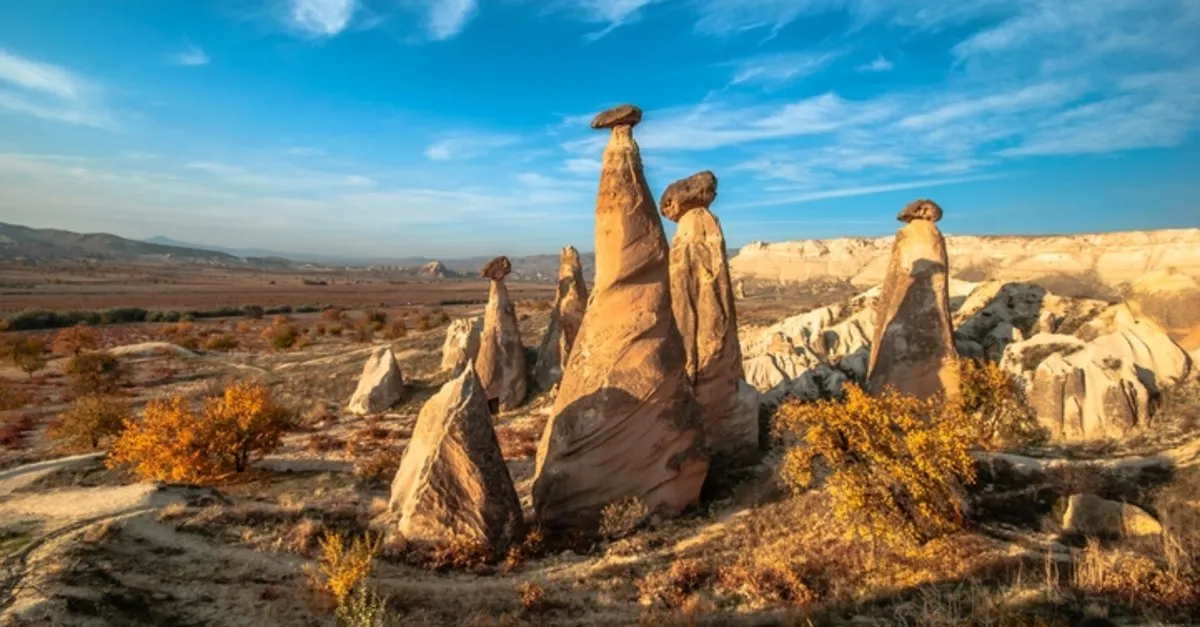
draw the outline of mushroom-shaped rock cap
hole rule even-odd
[[[505,256],[499,256],[486,263],[481,271],[481,275],[486,278],[496,281],[500,281],[510,274],[512,268],[510,260]]]
[[[624,104],[607,110],[602,112],[595,117],[591,123],[591,127],[594,129],[612,128],[618,126],[626,125],[631,127],[636,125],[642,120],[642,111],[639,107],[629,104]]]
[[[572,245],[567,245],[562,248],[560,255],[560,263],[580,264],[580,259],[578,251]]]
[[[943,217],[943,212],[939,205],[930,199],[919,199],[908,204],[900,213],[897,217],[898,220],[908,223],[914,220],[925,220],[933,222],[939,221]]]
[[[717,194],[717,177],[710,171],[703,171],[689,177],[676,181],[668,186],[661,197],[660,210],[662,215],[675,222],[679,221],[688,211],[698,208],[707,208],[714,200]]]

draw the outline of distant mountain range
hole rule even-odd
[[[452,279],[478,277],[480,269],[490,257],[472,257],[440,261],[424,257],[409,257],[385,259],[277,251],[257,248],[233,248],[183,242],[159,235],[145,240],[134,240],[107,233],[84,234],[58,229],[39,229],[0,222],[0,261],[20,261],[35,263],[89,260],[98,261],[178,263],[220,266],[242,266],[269,269],[358,266],[376,268],[381,267],[420,279]],[[556,253],[512,258],[514,279],[551,282],[557,278],[559,257]],[[581,253],[585,276],[590,276],[594,270],[594,254]]]

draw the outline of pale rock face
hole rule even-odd
[[[686,354],[671,309],[667,243],[631,130],[641,111],[628,106],[604,112],[593,123],[593,127],[613,129],[605,151],[596,206],[596,280],[581,327],[563,374],[550,419],[539,446],[533,490],[534,514],[547,529],[594,528],[604,506],[632,498],[640,499],[651,511],[671,516],[696,503],[708,469],[701,426],[685,368]]]
[[[511,270],[511,265],[507,257],[498,257],[487,264],[483,270],[483,275],[491,280],[489,298],[484,315],[479,350],[475,360],[475,368],[490,400],[497,401],[500,410],[508,410],[523,404],[527,391],[527,374],[524,348],[521,342],[515,304],[510,298],[503,279]]]
[[[392,485],[389,509],[399,520],[399,532],[410,541],[439,545],[457,537],[483,543],[500,553],[521,539],[524,523],[522,509],[493,428],[486,392],[469,362],[463,372],[447,383],[423,407]]]
[[[473,362],[478,354],[483,321],[481,317],[473,317],[454,320],[450,324],[447,329],[442,351],[441,369],[451,371],[451,376],[457,376],[468,363]]]
[[[1070,497],[1063,521],[1063,530],[1088,536],[1107,537],[1132,537],[1159,536],[1163,531],[1161,524],[1152,516],[1144,510],[1131,504],[1108,500],[1089,494],[1075,494]]]
[[[539,348],[534,377],[536,385],[544,391],[554,387],[561,378],[563,369],[573,346],[586,309],[588,293],[578,253],[575,248],[568,246],[562,249],[555,302],[545,336]]]
[[[744,388],[741,350],[738,340],[734,291],[729,275],[724,236],[718,220],[707,207],[716,198],[717,178],[710,172],[702,172],[668,186],[661,200],[661,214],[678,223],[670,254],[671,302],[676,323],[681,333],[686,355],[686,371],[698,402],[706,440],[713,457],[723,462],[738,463],[752,457],[758,450],[758,417],[757,398],[749,408]]]
[[[900,219],[910,218],[908,224],[899,230],[879,302],[868,370],[867,387],[874,394],[890,387],[902,393],[922,398],[943,395],[953,398],[958,396],[958,367],[950,314],[947,255],[942,235],[933,222],[918,216],[936,213],[931,210],[918,212],[906,207]],[[919,200],[914,205],[934,203]]]
[[[1063,298],[1050,293],[1045,288],[1032,283],[988,281],[969,294],[953,315],[956,336],[979,343],[989,358],[995,360],[1000,358],[1008,344],[1042,333],[1070,334],[1096,319],[1110,305],[1100,300]]]
[[[363,415],[383,412],[395,405],[403,396],[404,384],[402,374],[391,350],[386,347],[379,347],[373,351],[365,364],[356,389],[347,406],[347,411],[354,414]]]
[[[1006,346],[998,365],[1025,383],[1027,388],[1031,383],[1034,371],[1045,359],[1054,354],[1066,356],[1085,348],[1086,342],[1073,335],[1046,333],[1038,333],[1028,339],[1011,343]]]
[[[951,236],[945,239],[948,252],[957,269],[986,268],[991,279],[1002,281],[1030,281],[1042,276],[1088,273],[1094,269],[1101,280],[1110,285],[1133,282],[1150,273],[1175,269],[1176,273],[1200,279],[1200,228],[1062,236]],[[877,285],[884,280],[894,237],[874,238],[845,238],[769,243],[755,242],[744,247],[730,260],[733,279],[753,279],[770,282],[799,283],[825,278],[848,280],[859,286]]]
[[[1100,346],[1094,344],[1066,357],[1054,353],[1035,369],[1028,399],[1042,425],[1056,438],[1066,440],[1089,440],[1123,437],[1136,427],[1144,427],[1149,423],[1151,393],[1140,378],[1134,364]]]

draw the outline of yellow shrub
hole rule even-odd
[[[127,465],[145,479],[175,482],[199,482],[211,480],[228,473],[245,471],[253,457],[267,453],[279,446],[282,435],[292,424],[292,413],[274,400],[268,388],[257,383],[237,382],[227,387],[221,396],[210,397],[205,400],[202,412],[197,413],[183,397],[151,401],[147,406],[140,421],[128,421],[125,431],[113,446],[107,463],[111,466]]]
[[[95,395],[90,395],[79,398],[49,426],[47,434],[50,438],[59,442],[67,448],[76,450],[97,448],[103,439],[118,435],[131,416],[131,408],[126,400],[118,397]]]
[[[354,539],[348,547],[341,533],[326,531],[321,540],[320,572],[324,576],[326,589],[333,594],[339,605],[344,604],[353,590],[367,578],[373,567],[373,560],[381,546],[381,538],[369,536]]]
[[[781,470],[783,481],[798,493],[814,484],[814,463],[821,459],[830,472],[825,484],[832,499],[834,516],[849,533],[897,546],[912,546],[960,528],[963,522],[960,484],[974,482],[975,468],[967,449],[973,441],[970,422],[958,408],[934,399],[924,401],[889,390],[875,398],[853,385],[847,385],[844,403],[830,400],[809,404],[793,401],[781,406],[775,424],[781,435],[800,439],[787,451]]]
[[[961,397],[962,409],[974,420],[979,444],[990,449],[1037,443],[1045,438],[1044,430],[1038,425],[1035,414],[1026,402],[1023,388],[1014,376],[993,362],[979,362],[972,359],[961,359],[960,363],[961,373]]]

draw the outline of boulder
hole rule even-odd
[[[494,430],[486,392],[469,361],[461,373],[442,387],[422,408],[392,485],[388,511],[398,519],[400,533],[410,541],[438,545],[462,538],[486,545],[499,554],[522,538],[524,522],[521,506]]]
[[[867,388],[875,394],[890,386],[900,392],[922,398],[938,395],[956,399],[959,389],[957,358],[951,322],[948,279],[948,260],[943,236],[934,223],[941,215],[941,209],[931,200],[918,200],[905,207],[897,218],[907,224],[898,231],[878,305],[867,378]]]
[[[539,349],[534,374],[534,382],[541,390],[551,390],[561,378],[563,368],[569,356],[583,318],[588,298],[588,291],[577,250],[571,246],[565,246],[561,253],[555,302],[547,329]]]
[[[750,406],[743,380],[742,356],[737,334],[737,321],[734,292],[729,273],[725,239],[719,222],[708,207],[717,196],[717,179],[713,173],[706,171],[672,183],[664,192],[660,205],[661,215],[678,224],[670,252],[671,301],[675,320],[682,337],[686,356],[685,368],[697,400],[706,441],[714,459],[738,464],[754,456],[758,449],[758,413],[757,400]]]
[[[1069,499],[1062,525],[1065,532],[1100,537],[1128,537],[1159,536],[1163,530],[1161,523],[1144,510],[1131,504],[1107,500],[1091,494],[1074,494]]]
[[[347,406],[347,411],[354,414],[363,415],[383,412],[395,405],[403,397],[404,385],[402,374],[391,350],[386,347],[378,347],[372,352],[363,368],[358,384]]]
[[[502,410],[515,408],[524,402],[527,391],[527,373],[524,347],[521,341],[515,305],[509,296],[504,279],[511,271],[511,263],[507,257],[502,256],[493,259],[484,266],[481,272],[482,276],[490,280],[489,299],[485,310],[478,353],[475,359],[475,368],[486,391],[490,403]]]
[[[601,113],[593,122],[593,128],[611,128],[611,136],[604,153],[596,206],[595,286],[564,372],[551,414],[538,448],[532,499],[536,518],[547,530],[595,529],[604,506],[638,498],[651,512],[671,516],[698,502],[708,468],[702,432],[686,370],[686,354],[671,308],[667,242],[631,131],[642,113],[628,105]]]
[[[478,354],[482,328],[482,317],[477,317],[452,320],[447,329],[442,351],[441,369],[451,371],[451,376],[456,376],[467,363],[473,362]]]

